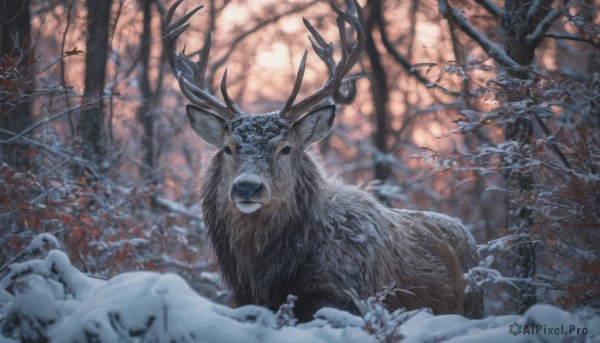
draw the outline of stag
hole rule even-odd
[[[324,173],[318,160],[306,149],[329,134],[334,120],[336,105],[320,105],[349,79],[343,79],[358,60],[365,43],[362,9],[355,0],[346,0],[346,11],[331,3],[339,29],[341,57],[336,64],[332,48],[305,18],[303,22],[312,35],[309,39],[315,52],[328,66],[329,77],[325,84],[313,94],[296,103],[306,65],[307,51],[303,55],[291,93],[281,110],[258,115],[244,113],[228,94],[226,85],[227,71],[223,74],[221,85],[222,101],[209,91],[204,79],[211,42],[210,31],[195,63],[176,51],[176,40],[189,26],[187,20],[203,6],[198,7],[171,24],[172,16],[182,0],[178,0],[169,10],[164,27],[164,43],[171,68],[183,93],[192,102],[186,108],[191,127],[201,138],[219,149],[204,170],[205,181],[201,193],[204,221],[217,258],[222,279],[231,290],[231,299],[234,305],[258,304],[276,310],[290,294],[297,296],[294,312],[299,321],[308,321],[321,307],[334,307],[356,314],[360,311],[355,298],[367,298],[393,283],[396,288],[385,296],[384,303],[391,309],[430,308],[435,314],[456,313],[471,317],[482,317],[482,291],[467,281],[463,275],[479,261],[474,238],[459,220],[437,213],[392,209],[381,204],[370,194]],[[346,24],[352,28],[356,36],[351,44],[346,36]]]

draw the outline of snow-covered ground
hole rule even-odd
[[[547,305],[535,305],[523,316],[511,315],[491,317],[480,320],[470,320],[458,315],[434,316],[425,311],[397,312],[391,315],[378,306],[371,306],[363,318],[333,309],[322,309],[317,314],[317,318],[311,322],[294,326],[283,310],[277,313],[258,306],[246,306],[234,309],[213,302],[197,294],[177,275],[146,272],[135,272],[121,274],[107,281],[90,277],[73,267],[65,254],[58,250],[51,250],[45,258],[12,264],[8,272],[0,281],[0,342],[38,342],[48,340],[52,342],[239,342],[278,342],[390,342],[394,341],[415,342],[600,342],[600,316],[589,309],[572,313]]]

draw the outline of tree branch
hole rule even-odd
[[[556,143],[551,143],[550,146],[551,148],[559,158],[566,168],[571,169],[572,169],[571,165],[570,164],[565,156],[559,148]],[[533,114],[536,121],[546,136],[546,139],[549,139],[549,137],[553,136],[552,133],[535,111],[530,112]]]
[[[557,32],[546,32],[543,37],[547,37],[556,39],[560,39],[577,41],[586,43],[591,45],[597,48],[598,49],[600,49],[600,44],[595,42],[590,38],[585,38],[580,36],[568,34]]]
[[[515,68],[521,68],[521,66],[507,55],[504,49],[494,43],[480,33],[464,18],[460,12],[451,7],[447,0],[438,0],[438,7],[440,14],[449,20],[454,20],[460,29],[471,38],[478,43],[481,48],[491,57],[497,62],[503,65]]]
[[[214,61],[210,67],[210,75],[207,76],[207,86],[212,88],[212,80],[218,68],[227,62],[230,56],[237,46],[247,38],[261,29],[280,20],[285,17],[305,10],[318,3],[315,1],[311,1],[311,2],[292,8],[291,9],[275,15],[262,21],[257,22],[253,27],[237,36],[229,45],[229,49],[224,54]]]
[[[527,13],[526,20],[530,21],[534,19],[534,18],[538,13],[539,8],[540,10],[542,3],[541,5],[542,0],[534,0],[529,7]]]
[[[558,8],[555,8],[548,13],[540,22],[532,33],[526,36],[526,38],[533,46],[537,46],[537,43],[543,38],[545,33],[549,28],[552,23],[562,14],[562,9]]]
[[[80,108],[82,104],[78,104],[61,112],[54,114],[43,119],[31,125],[24,130],[18,133],[11,133],[12,137],[6,140],[0,140],[0,142],[4,144],[8,144],[13,142],[21,138],[32,131],[36,128],[40,126],[48,123],[62,116],[70,113]]]
[[[475,0],[475,2],[479,4],[485,8],[488,12],[496,17],[501,17],[503,14],[503,10],[490,0]]]
[[[432,82],[420,73],[419,69],[413,68],[412,64],[402,55],[397,51],[393,45],[389,40],[385,28],[385,24],[379,21],[379,29],[382,42],[384,47],[401,66],[408,71],[409,75],[414,76],[416,80],[420,82],[429,88],[437,88],[443,91],[444,93],[455,96],[462,96],[461,92],[451,90],[441,86],[434,82]]]
[[[452,43],[454,55],[454,59],[459,63],[463,60],[460,47],[460,44],[456,30],[456,23],[450,18],[446,17],[449,26]],[[461,84],[461,93],[463,97],[466,97],[468,93],[470,77],[464,72],[463,68],[459,68],[458,71],[462,79]]]

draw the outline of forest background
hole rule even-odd
[[[548,303],[564,308],[600,305],[600,6],[597,0],[571,1],[530,0],[417,1],[367,0],[364,5],[367,43],[362,57],[350,76],[361,76],[347,99],[327,99],[339,103],[333,132],[316,146],[328,171],[366,189],[390,206],[442,212],[462,219],[480,244],[481,264],[472,274],[487,285],[486,314],[522,313],[534,303]],[[170,71],[162,45],[162,21],[171,3],[160,0],[51,0],[1,0],[0,9],[0,275],[6,274],[8,265],[35,254],[26,248],[33,237],[45,231],[57,236],[75,267],[106,279],[122,272],[136,270],[175,271],[198,292],[220,302],[225,292],[214,277],[216,262],[208,243],[196,192],[203,179],[200,171],[215,149],[192,134],[185,113],[186,101]],[[301,17],[308,18],[328,41],[338,42],[334,15],[326,1],[285,1],[187,0],[180,6],[179,15],[201,4],[206,7],[191,19],[192,25],[180,40],[186,43],[186,53],[195,58],[210,29],[213,47],[207,73],[208,84],[215,90],[227,66],[230,95],[246,110],[259,113],[279,109],[291,91],[300,57],[310,45]],[[327,68],[310,50],[301,97],[314,91],[327,80]]]

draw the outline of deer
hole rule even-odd
[[[427,308],[435,314],[460,314],[470,318],[481,318],[483,311],[483,291],[464,275],[479,263],[479,258],[474,238],[460,220],[439,213],[389,208],[363,189],[343,183],[338,177],[326,174],[322,164],[309,147],[328,135],[333,125],[336,106],[321,104],[350,79],[345,76],[358,61],[366,41],[362,9],[356,0],[346,0],[347,9],[343,10],[330,0],[330,6],[337,15],[336,21],[340,38],[341,57],[335,63],[332,43],[328,44],[308,20],[303,19],[314,51],[329,68],[327,83],[311,95],[296,101],[302,83],[308,51],[303,54],[290,95],[280,110],[261,114],[244,113],[227,92],[227,69],[223,74],[220,88],[223,100],[211,93],[204,80],[211,43],[210,30],[196,62],[176,50],[176,40],[191,25],[186,21],[204,6],[199,6],[172,23],[174,13],[183,0],[178,0],[169,9],[163,27],[163,41],[168,61],[183,94],[192,103],[185,106],[190,126],[200,138],[219,149],[203,169],[204,181],[199,194],[205,224],[223,282],[230,290],[230,300],[233,306],[260,305],[276,311],[291,295],[295,295],[294,316],[301,322],[311,321],[319,308],[332,307],[360,316],[359,299],[367,298],[393,284],[393,291],[386,293],[383,303],[390,310]],[[356,37],[351,44],[346,34],[350,28]]]

